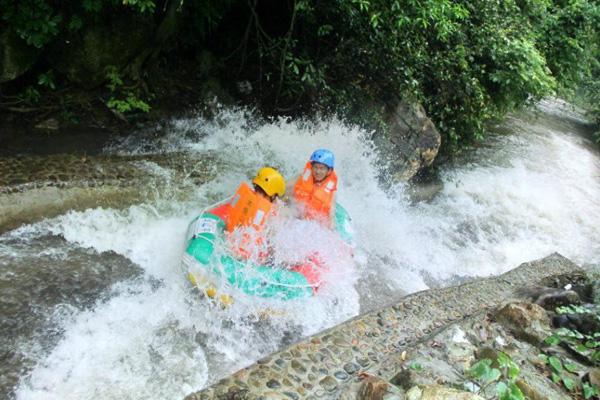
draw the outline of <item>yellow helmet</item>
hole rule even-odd
[[[256,176],[252,182],[256,185],[260,187],[267,195],[271,197],[276,195],[282,197],[285,193],[285,189],[286,185],[285,181],[283,177],[278,171],[273,168],[269,167],[263,167],[258,171]]]

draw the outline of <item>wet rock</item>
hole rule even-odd
[[[299,400],[300,398],[300,396],[296,393],[288,391],[283,392],[283,394],[289,398],[295,400]]]
[[[373,140],[388,168],[388,174],[392,181],[406,181],[413,177],[423,168],[431,165],[437,154],[441,143],[441,136],[432,122],[427,116],[423,107],[416,102],[400,101],[398,103],[384,107],[384,120],[388,127],[388,132],[375,132]]]
[[[134,17],[128,15],[116,15],[104,24],[92,24],[86,25],[84,30],[70,38],[57,41],[49,53],[49,57],[52,67],[63,74],[71,81],[79,84],[87,88],[92,88],[102,83],[106,78],[106,68],[111,65],[121,69],[153,41],[155,29],[155,24],[150,14],[139,14]]]
[[[412,388],[407,392],[406,397],[407,400],[484,400],[481,396],[468,392],[461,391],[454,389],[438,385],[431,385],[427,386],[416,386]]]
[[[595,385],[595,386],[600,388],[600,369],[598,368],[592,368],[587,374],[585,378],[589,383],[591,385]]]
[[[474,358],[474,355],[476,348],[467,337],[465,332],[458,326],[448,331],[447,337],[441,339],[446,343],[447,357],[451,363],[458,363],[462,365],[464,369],[468,368]]]
[[[41,50],[33,46],[28,44],[9,28],[0,33],[0,83],[8,82],[20,76],[32,67],[37,60]]]
[[[541,382],[536,379],[517,379],[516,384],[522,392],[524,396],[530,400],[546,400],[550,399],[557,400],[566,400],[570,399],[570,396],[550,388],[548,382]]]
[[[59,124],[57,120],[53,118],[49,118],[49,119],[43,121],[35,125],[35,128],[40,130],[51,131],[56,131],[60,128]]]
[[[540,345],[551,333],[550,324],[550,320],[546,312],[543,308],[536,304],[519,302],[507,304],[498,311],[495,316],[496,321],[503,325],[512,332],[518,338],[534,345]]]
[[[356,395],[356,400],[388,400],[397,399],[399,400],[404,399],[403,391],[384,380],[374,376],[368,375],[364,377]]]
[[[266,384],[266,386],[272,389],[276,389],[281,387],[281,386],[280,382],[274,379],[270,379]]]
[[[558,254],[529,263],[498,277],[482,279],[459,286],[417,293],[406,298],[400,303],[381,312],[366,314],[340,326],[319,334],[275,355],[266,364],[256,364],[245,369],[249,371],[260,369],[266,372],[259,389],[252,392],[253,398],[267,398],[267,394],[275,393],[284,398],[283,391],[299,394],[300,398],[313,398],[355,400],[360,389],[363,395],[376,395],[383,399],[402,398],[402,389],[387,381],[409,363],[422,364],[408,378],[418,390],[414,398],[445,399],[481,399],[469,393],[448,389],[466,381],[465,374],[461,367],[465,357],[475,357],[474,345],[489,349],[502,348],[521,368],[520,378],[531,386],[530,393],[548,394],[547,399],[562,399],[551,390],[538,389],[538,385],[550,387],[556,386],[529,361],[538,354],[539,350],[506,334],[504,326],[489,320],[482,304],[492,307],[514,297],[514,288],[524,284],[538,284],[540,277],[578,270],[571,262]],[[372,373],[380,376],[358,380],[352,376],[367,368]],[[279,357],[287,358],[285,368],[276,374],[273,367]],[[448,357],[447,344],[458,345],[460,357]],[[264,384],[277,375],[282,388],[269,389]],[[296,377],[297,371],[291,366],[294,359],[308,371]],[[522,323],[517,312],[507,321],[520,327]],[[433,337],[424,335],[433,325],[440,329]],[[494,354],[479,350],[476,355],[494,359]],[[205,389],[206,393],[214,393],[215,388],[229,383],[219,383],[211,388]],[[283,384],[285,377],[296,382],[289,388]],[[344,381],[338,373],[342,371],[350,376]],[[403,347],[411,353],[403,357]],[[530,304],[522,308],[534,307]]]
[[[409,369],[403,368],[389,381],[393,384],[397,386],[407,390],[413,386],[414,386],[414,377],[415,373]]]
[[[319,380],[319,385],[325,389],[327,391],[331,392],[337,389],[338,384],[336,380],[332,377],[331,376],[327,376],[320,381]]]
[[[570,290],[557,290],[555,289],[539,296],[535,301],[535,304],[537,304],[548,310],[553,310],[558,307],[565,306],[573,304],[580,304],[581,300],[577,292]]]
[[[552,325],[557,328],[566,328],[579,331],[581,333],[590,335],[596,332],[600,332],[600,321],[596,318],[594,313],[590,312],[591,313],[563,314],[555,315],[552,319]]]
[[[346,363],[343,367],[346,372],[351,375],[357,372],[360,368],[361,367],[354,363]]]
[[[476,357],[478,360],[489,359],[493,361],[494,362],[491,366],[496,367],[498,366],[497,361],[498,356],[498,352],[494,349],[490,347],[484,347],[476,350]]]

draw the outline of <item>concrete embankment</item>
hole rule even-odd
[[[401,388],[389,383],[403,370],[407,360],[414,355],[419,344],[446,332],[450,326],[465,322],[472,318],[480,318],[483,322],[487,313],[509,302],[523,300],[520,289],[537,285],[561,285],[573,277],[586,275],[576,264],[557,254],[553,254],[543,259],[523,264],[508,272],[495,277],[479,279],[458,286],[420,292],[408,296],[398,303],[378,311],[357,317],[267,357],[203,390],[186,396],[186,400],[214,399],[289,399],[326,398],[367,399],[384,398],[405,399]],[[480,397],[467,393],[454,398],[452,392],[446,397],[439,395],[430,398],[450,398],[475,399]],[[457,361],[465,371],[475,355]],[[438,387],[421,387],[421,396],[428,391],[447,390]],[[434,380],[435,383],[452,382],[452,378]],[[377,382],[381,382],[381,389],[377,395]],[[431,347],[446,347],[438,342]],[[548,385],[554,384],[548,379]]]
[[[55,155],[15,157],[0,159],[0,232],[15,228],[24,223],[30,223],[43,218],[50,218],[72,210],[81,210],[93,207],[121,208],[149,198],[166,187],[176,185],[181,188],[186,185],[202,183],[211,177],[212,169],[206,166],[212,161],[208,158],[196,158],[183,154],[128,156],[105,155],[95,156],[57,154]]]

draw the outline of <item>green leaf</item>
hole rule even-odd
[[[584,397],[586,400],[596,395],[598,395],[598,390],[596,386],[592,385],[590,385],[586,382],[585,381],[582,385]]]
[[[101,0],[83,0],[83,6],[86,11],[96,13],[100,11],[102,7],[102,3]]]
[[[585,345],[581,344],[577,345],[576,348],[575,348],[577,352],[585,354],[586,352],[587,354],[588,349]]]
[[[499,351],[498,356],[498,362],[500,367],[507,370],[507,374],[509,379],[515,379],[520,372],[520,370],[516,363],[505,353]]]
[[[507,396],[509,391],[506,383],[501,381],[496,384],[496,391],[498,395],[499,399],[503,399]]]
[[[54,90],[56,88],[54,80],[54,75],[52,70],[49,71],[38,76],[38,84]]]
[[[417,362],[412,362],[409,364],[409,368],[412,370],[419,372],[423,370],[423,368],[421,364]]]
[[[578,369],[577,365],[573,363],[565,363],[564,366],[564,368],[568,371],[573,373],[577,371]]]
[[[524,395],[520,389],[514,382],[510,382],[509,385],[510,400],[525,400],[525,396]]]
[[[562,372],[563,369],[562,364],[562,363],[559,358],[558,358],[554,356],[550,356],[548,360],[553,370],[558,373]]]
[[[508,385],[504,382],[500,382],[496,384],[496,389],[498,396],[499,400],[525,400],[525,397],[520,389],[514,382],[510,382]]]
[[[574,380],[568,377],[564,376],[562,376],[562,381],[564,385],[569,391],[573,391],[575,388],[575,384]]]
[[[68,30],[71,32],[77,31],[82,28],[83,24],[83,22],[79,16],[75,15],[71,17],[71,18],[68,25]]]
[[[495,368],[491,368],[492,360],[488,359],[483,359],[472,366],[468,371],[470,375],[486,383],[494,381],[500,378],[502,374],[499,370]]]
[[[589,340],[585,342],[585,346],[588,348],[592,349],[600,346],[600,342],[593,340]]]
[[[558,384],[561,380],[561,379],[560,375],[557,374],[553,372],[552,371],[551,378],[553,382]]]
[[[554,335],[552,335],[547,338],[546,338],[544,342],[548,345],[552,346],[554,345],[558,345],[561,341],[561,340],[558,336]]]

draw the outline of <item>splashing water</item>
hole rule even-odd
[[[190,191],[185,200],[174,200],[167,194],[122,210],[100,208],[67,214],[18,229],[0,236],[0,263],[3,284],[35,259],[42,267],[53,260],[56,274],[63,274],[64,284],[56,283],[58,291],[65,290],[70,281],[85,282],[95,270],[140,271],[120,275],[100,292],[81,291],[86,301],[58,298],[39,315],[51,321],[22,336],[16,345],[23,357],[31,361],[15,392],[18,399],[65,399],[176,398],[201,388],[287,344],[414,291],[468,277],[498,274],[529,260],[557,251],[579,263],[600,263],[600,157],[571,114],[566,115],[561,104],[550,101],[541,104],[542,119],[532,119],[529,114],[508,118],[497,131],[511,131],[511,135],[493,134],[485,146],[468,153],[462,161],[441,171],[442,189],[430,201],[412,204],[402,184],[391,188],[380,188],[378,156],[365,132],[334,119],[292,122],[287,120],[258,121],[244,110],[225,109],[212,122],[196,117],[171,121],[164,129],[167,134],[147,142],[142,133],[113,144],[106,152],[126,154],[173,153],[173,157],[190,152],[215,156],[216,179]],[[331,233],[308,221],[281,226],[273,236],[276,258],[301,259],[316,248],[332,267],[318,296],[302,301],[275,304],[286,312],[265,322],[252,317],[256,310],[268,304],[247,298],[224,310],[197,297],[185,279],[180,263],[187,224],[207,206],[232,194],[240,183],[264,165],[276,166],[289,180],[301,171],[311,151],[324,146],[336,153],[336,168],[340,181],[338,199],[353,218],[356,246],[353,259],[332,251]],[[47,341],[49,325],[58,333]]]

